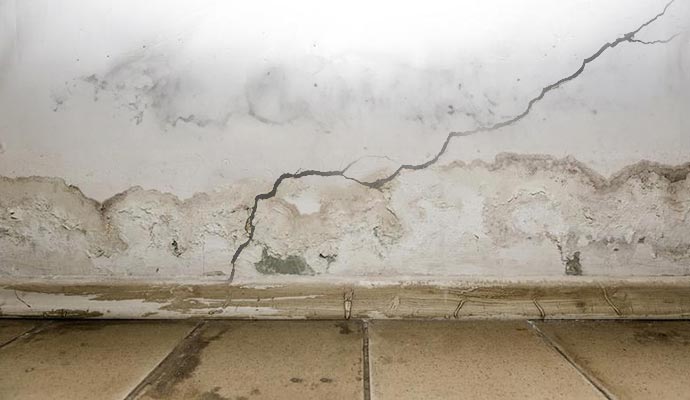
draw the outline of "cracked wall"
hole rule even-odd
[[[71,277],[181,280],[210,279],[243,283],[453,279],[460,277],[538,279],[543,277],[687,275],[690,271],[690,39],[690,1],[644,1],[630,8],[622,1],[594,4],[573,0],[557,5],[537,0],[520,9],[503,0],[457,5],[457,13],[431,6],[368,7],[363,17],[360,2],[338,15],[314,2],[292,6],[265,1],[260,19],[251,5],[239,9],[211,2],[179,2],[171,9],[155,2],[146,7],[126,2],[103,14],[104,3],[63,2],[80,20],[67,13],[48,19],[51,2],[0,2],[0,235],[0,275],[7,277]]]
[[[415,277],[421,279],[466,276],[506,277],[583,275],[620,276],[687,275],[690,271],[690,184],[687,178],[690,165],[668,166],[642,161],[605,178],[574,159],[532,155],[502,154],[493,163],[457,161],[419,171],[407,171],[377,191],[346,179],[314,177],[287,181],[274,196],[264,201],[253,222],[256,226],[253,239],[237,260],[236,281],[282,281],[298,275],[318,279],[350,279]],[[262,186],[247,183],[182,201],[172,195],[135,187],[100,204],[58,179],[34,178],[2,179],[0,230],[4,273],[13,276],[129,276],[161,278],[217,276],[228,280],[233,272],[230,260],[247,238],[246,221],[253,200],[251,191]]]

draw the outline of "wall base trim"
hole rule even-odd
[[[428,284],[294,284],[254,286],[217,283],[174,284],[170,283],[114,282],[106,283],[10,282],[0,283],[0,315],[4,317],[134,319],[230,318],[257,319],[342,319],[346,318],[417,319],[586,319],[605,318],[628,319],[690,319],[690,279],[683,277],[646,282],[642,280],[568,282],[461,282],[450,285]]]

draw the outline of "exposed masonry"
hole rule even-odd
[[[352,164],[348,165],[344,169],[336,171],[325,171],[309,170],[296,173],[284,173],[275,181],[271,191],[259,194],[255,197],[253,206],[245,226],[248,235],[247,240],[238,247],[231,260],[233,266],[230,281],[234,279],[235,265],[242,252],[253,239],[255,230],[254,220],[256,216],[259,202],[274,197],[281,183],[287,179],[298,179],[310,176],[318,176],[323,177],[340,176],[370,188],[378,189],[395,178],[404,170],[420,170],[435,164],[446,151],[452,139],[456,137],[463,137],[485,132],[495,131],[518,122],[529,114],[534,105],[545,97],[547,93],[576,78],[583,73],[587,65],[595,60],[607,50],[615,47],[623,42],[649,44],[660,43],[668,43],[678,35],[673,36],[666,40],[647,42],[635,39],[636,34],[665,14],[667,10],[675,0],[671,0],[662,11],[642,24],[634,30],[624,34],[613,41],[605,43],[594,53],[583,60],[579,68],[571,74],[541,89],[540,93],[529,101],[525,109],[519,114],[506,120],[489,125],[481,126],[465,131],[450,132],[434,157],[420,164],[403,164],[389,176],[369,182],[359,180],[345,175]]]

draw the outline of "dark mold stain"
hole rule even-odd
[[[301,117],[308,117],[312,115],[309,104],[303,100],[295,97],[290,93],[290,80],[294,79],[286,69],[280,66],[275,65],[268,67],[265,73],[260,71],[255,77],[250,77],[245,86],[245,99],[247,103],[247,114],[261,123],[271,125],[283,125],[291,123]],[[275,104],[280,104],[279,108],[274,107]]]
[[[643,344],[650,344],[654,343],[667,344],[675,344],[690,345],[690,334],[680,334],[674,330],[661,331],[648,328],[644,328],[634,332],[634,338],[636,342]]]
[[[180,121],[189,124],[193,124],[202,128],[211,125],[217,127],[221,127],[226,125],[231,115],[231,111],[221,111],[209,116],[201,116],[188,113],[181,115],[177,114],[176,100],[181,96],[185,79],[185,75],[173,72],[169,69],[167,56],[162,54],[151,54],[144,50],[137,50],[113,66],[102,76],[94,74],[77,78],[93,87],[93,101],[98,102],[100,93],[110,95],[132,113],[131,119],[137,126],[144,121],[145,113],[152,113],[165,126],[175,126]],[[132,85],[127,79],[132,76],[145,79],[148,83],[143,85]]]
[[[262,252],[262,258],[259,262],[255,263],[256,270],[263,274],[275,275],[276,274],[303,275],[313,275],[314,273],[313,269],[306,263],[305,257],[297,256],[288,256],[283,259],[270,255],[265,247]]]
[[[99,98],[98,99],[99,91],[106,90],[108,86],[108,82],[104,79],[100,79],[96,74],[93,74],[82,78],[83,81],[92,85],[94,89],[94,93],[93,98],[94,102],[97,102]]]
[[[199,400],[230,400],[230,399],[219,394],[218,391],[222,388],[218,387],[214,387],[212,391],[207,391],[205,392],[200,396]]]
[[[583,274],[582,267],[580,261],[580,251],[574,252],[572,257],[566,257],[565,264],[565,271],[566,275],[572,275],[579,276]]]
[[[201,356],[204,350],[209,344],[223,335],[230,327],[226,324],[217,324],[209,325],[203,324],[198,328],[171,352],[165,360],[145,382],[150,385],[150,389],[146,391],[146,394],[154,398],[161,399],[170,398],[173,394],[177,384],[190,378],[201,362]],[[214,388],[214,391],[205,393],[204,395],[213,396],[219,396]],[[205,397],[210,400],[225,399],[222,397]]]
[[[171,241],[171,248],[173,253],[176,257],[180,257],[184,252],[185,251],[181,249],[176,239],[173,239],[172,243]]]
[[[52,334],[56,334],[60,335],[76,331],[97,331],[115,324],[99,321],[71,321],[67,322],[63,321],[63,322],[50,326],[49,331]],[[83,342],[80,344],[85,345]]]
[[[319,253],[319,257],[322,259],[326,260],[327,264],[328,267],[337,260],[337,254],[327,254]]]
[[[340,328],[339,334],[345,334],[349,335],[349,334],[353,333],[353,331],[350,327],[350,324],[347,322],[340,322],[334,325],[339,328]]]

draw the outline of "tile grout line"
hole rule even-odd
[[[368,320],[362,320],[363,345],[362,347],[363,379],[363,396],[364,400],[371,400],[371,388],[370,365],[369,342],[369,327]]]
[[[615,400],[618,398],[606,388],[603,383],[587,370],[575,361],[573,357],[568,354],[562,346],[545,333],[531,320],[527,320],[527,323],[533,330],[547,345],[551,347],[561,356],[589,383],[602,395],[609,400]]]
[[[155,372],[171,358],[181,346],[191,338],[200,332],[201,328],[207,323],[204,319],[198,323],[174,346],[172,348],[168,354],[153,368],[146,375],[128,394],[123,400],[133,400],[142,392],[145,387],[151,383],[151,379]]]
[[[42,331],[55,323],[55,321],[45,321],[36,326],[27,330],[20,334],[3,343],[0,343],[0,349],[1,349],[23,338],[30,337]]]

